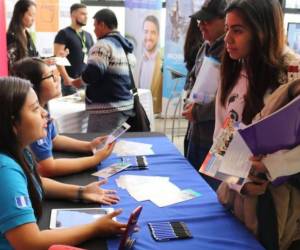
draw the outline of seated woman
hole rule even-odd
[[[43,176],[48,177],[71,174],[95,167],[100,162],[111,154],[114,144],[110,144],[103,149],[90,156],[77,158],[72,158],[54,159],[53,156],[52,149],[73,152],[91,153],[95,150],[96,146],[103,142],[104,137],[99,137],[91,141],[91,142],[78,140],[65,136],[59,135],[56,130],[55,125],[52,119],[48,116],[47,136],[31,144],[30,147],[34,154],[39,164],[38,169],[39,173]],[[38,97],[40,105],[44,108],[46,108],[48,101],[60,95],[61,93],[60,84],[60,77],[55,75],[51,68],[41,60],[37,58],[25,58],[16,63],[13,69],[13,74],[24,79],[30,80]]]
[[[120,233],[125,230],[126,224],[115,222],[112,218],[120,214],[121,210],[117,210],[88,224],[65,229],[40,231],[36,222],[41,215],[42,209],[41,204],[44,195],[51,198],[68,199],[81,199],[91,202],[101,202],[111,191],[104,191],[98,188],[99,182],[92,183],[82,188],[75,185],[64,184],[44,177],[40,178],[36,171],[34,161],[27,147],[32,143],[46,136],[47,120],[47,113],[39,104],[37,96],[31,86],[30,82],[19,78],[9,77],[0,79],[0,181],[1,185],[0,200],[0,249],[48,249],[51,245],[56,244],[76,245],[84,241],[93,237],[103,237]]]

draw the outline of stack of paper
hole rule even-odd
[[[190,99],[194,102],[198,103],[203,104],[211,102],[214,98],[216,94],[217,89],[220,83],[220,62],[215,59],[211,57],[207,57],[205,56],[199,73],[198,74],[190,95]]]
[[[299,96],[275,112],[258,121],[251,124],[243,128],[236,128],[232,126],[232,122],[226,121],[218,137],[214,142],[199,171],[213,177],[231,184],[243,185],[247,180],[252,163],[249,159],[252,155],[266,155],[271,154],[280,150],[287,150],[292,149],[300,145],[300,121],[299,117],[300,103],[300,96]],[[277,180],[276,184],[281,184]]]
[[[175,185],[169,181],[169,177],[151,176],[124,175],[123,175],[116,180],[117,185],[121,188],[126,189],[130,195],[138,201],[144,201],[149,200],[156,204],[157,206],[162,207],[166,206],[180,202],[192,199],[196,197],[200,196],[200,194],[189,189],[185,190],[182,190]]]
[[[154,153],[154,151],[152,149],[152,145],[150,144],[141,143],[129,141],[121,140],[119,140],[116,144],[114,148],[113,153],[117,154],[117,156],[129,156],[148,155],[153,155]]]

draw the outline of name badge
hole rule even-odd
[[[88,61],[88,55],[86,54],[84,54],[84,59],[83,61],[86,65]]]

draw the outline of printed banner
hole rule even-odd
[[[59,27],[59,15],[58,17],[59,11],[59,1],[57,0],[36,0],[37,7],[36,18],[36,31],[39,32],[57,32]]]
[[[5,10],[5,6],[4,1],[1,1],[0,4],[0,46],[0,76],[7,76],[8,74],[7,53],[6,38],[6,31]]]
[[[183,89],[187,73],[184,62],[184,53],[183,49],[186,35],[190,20],[189,16],[199,10],[204,0],[166,0],[166,26],[167,27],[165,34],[165,52],[164,56],[163,83],[163,112],[168,116],[172,117],[180,113],[180,105],[182,105],[182,101]]]
[[[160,26],[162,4],[162,0],[125,0],[125,36],[134,44],[134,51],[137,61],[136,66],[133,72],[135,81],[138,88],[148,89],[152,91],[153,105],[153,109],[154,113],[161,113],[162,91],[162,54],[160,46],[161,24]]]

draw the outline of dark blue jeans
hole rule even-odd
[[[187,154],[187,159],[196,170],[198,171],[206,156],[209,151],[209,149],[204,147],[202,147],[194,143],[190,140],[188,143]],[[221,182],[218,180],[204,174],[200,173],[200,174],[203,178],[209,185],[214,191],[216,191]]]

